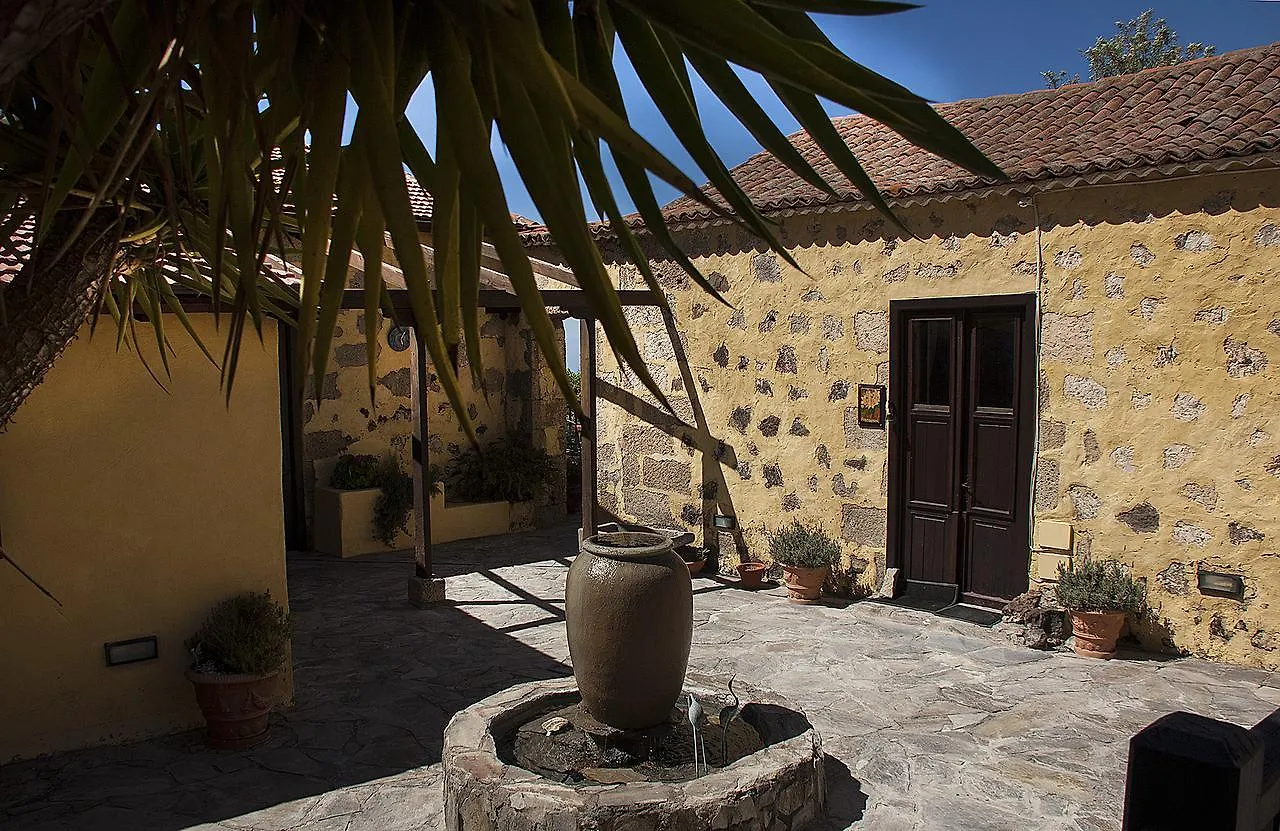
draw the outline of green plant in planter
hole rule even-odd
[[[776,531],[767,533],[771,558],[775,564],[797,568],[820,568],[838,564],[841,556],[841,546],[818,525],[808,526],[797,520]]]
[[[1080,612],[1118,612],[1139,614],[1146,610],[1146,584],[1133,577],[1128,567],[1114,560],[1094,560],[1085,558],[1068,568],[1064,565],[1059,565],[1057,595],[1063,606],[1069,610]]]
[[[450,493],[464,501],[497,501],[520,502],[534,499],[542,495],[560,476],[554,458],[546,452],[524,441],[507,438],[498,440],[481,450],[471,449],[456,458],[449,466],[447,480]]]
[[[198,631],[185,644],[195,657],[195,666],[198,671],[222,674],[268,675],[281,669],[285,663],[292,630],[292,618],[268,592],[239,594],[215,605]]]
[[[369,454],[345,454],[339,458],[331,475],[330,486],[341,490],[380,489],[381,493],[374,506],[373,537],[391,548],[399,533],[408,529],[408,517],[413,509],[413,478],[404,473],[395,457],[389,454],[381,459]],[[427,473],[427,486],[431,496],[439,493],[440,468],[430,464]]]

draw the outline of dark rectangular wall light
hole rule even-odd
[[[737,526],[736,521],[736,517],[725,515],[716,515],[714,518],[714,526],[719,529],[728,530],[734,530]]]
[[[1200,571],[1197,577],[1197,586],[1200,592],[1204,594],[1242,600],[1244,592],[1243,576],[1237,575]]]
[[[126,640],[104,643],[104,649],[107,666],[115,666],[151,660],[158,658],[158,638],[154,635]]]

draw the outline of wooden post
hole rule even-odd
[[[585,417],[581,426],[582,532],[584,538],[595,534],[598,526],[597,501],[597,451],[595,382],[597,363],[595,320],[589,318],[581,320],[580,355],[580,398]]]
[[[427,354],[423,340],[414,330],[415,359],[411,369],[411,394],[413,403],[414,429],[412,440],[412,457],[415,527],[415,571],[408,581],[408,599],[413,606],[422,607],[444,600],[444,580],[433,578],[430,505],[429,457],[428,442],[429,403],[428,399],[429,377]],[[366,322],[366,325],[377,325],[377,322]]]

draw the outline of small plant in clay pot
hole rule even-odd
[[[1059,601],[1070,613],[1075,640],[1075,652],[1081,656],[1108,659],[1114,656],[1118,638],[1128,613],[1139,614],[1146,609],[1146,585],[1133,577],[1128,567],[1113,560],[1096,561],[1086,558],[1070,567],[1059,565],[1057,593]]]
[[[697,574],[702,571],[708,561],[709,555],[708,549],[702,546],[690,546],[680,546],[677,550],[677,552],[688,567],[691,575]]]
[[[840,562],[841,552],[840,545],[819,526],[808,526],[797,520],[768,535],[771,559],[782,568],[784,582],[792,602],[811,603],[821,598],[823,586],[833,566]]]
[[[739,576],[739,584],[741,588],[750,589],[757,589],[761,587],[768,568],[767,564],[748,560],[744,554],[736,568]]]
[[[186,642],[195,659],[185,676],[193,683],[198,703],[206,720],[206,744],[212,748],[233,749],[252,747],[266,740],[269,723],[269,714],[275,697],[277,679],[286,662],[292,630],[291,617],[267,592],[236,595],[214,606],[199,631]]]

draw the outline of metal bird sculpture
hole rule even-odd
[[[742,704],[733,689],[733,682],[736,677],[736,672],[728,681],[728,690],[733,699],[733,703],[722,708],[719,715],[719,724],[721,729],[722,743],[722,765],[727,766],[728,762],[728,732],[731,722],[741,714]]]
[[[701,740],[699,724],[703,716],[703,710],[699,701],[693,693],[689,691],[689,705],[687,714],[692,730],[695,776],[699,774],[699,747],[702,747],[703,768],[706,768],[706,761],[705,744]]]

